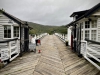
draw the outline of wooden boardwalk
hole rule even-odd
[[[39,47],[37,47],[37,50],[42,50],[42,51],[39,55],[39,53],[34,54],[36,53],[31,52],[26,54],[22,57],[19,57],[13,61],[5,67],[4,68],[0,70],[0,75],[99,75],[99,73],[100,71],[87,61],[83,58],[79,58],[77,55],[67,48],[63,42],[59,40],[56,36],[52,35],[49,35],[42,39],[42,45]]]

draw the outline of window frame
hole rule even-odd
[[[97,27],[97,20],[92,20],[91,23],[91,28],[98,28]],[[95,26],[96,24],[96,27]]]
[[[85,29],[89,29],[90,27],[90,21],[85,21]]]
[[[85,38],[88,39],[90,39],[90,30],[86,29],[88,30],[86,30],[85,31]],[[87,37],[86,35],[88,35],[88,38]],[[86,31],[88,32],[87,34]]]
[[[20,39],[20,28],[18,25],[6,24],[1,26],[3,26],[3,39],[12,39],[16,38]],[[4,26],[11,26],[11,38],[5,38],[4,35]],[[15,37],[12,35],[14,35],[13,31],[14,33],[14,26],[15,26],[19,27],[19,37]]]
[[[91,30],[91,34],[91,40],[94,40],[94,34],[96,36],[98,35],[96,34],[97,32],[98,31],[97,30]],[[95,34],[94,32],[92,32],[92,31],[95,31],[96,31],[96,32]],[[97,38],[98,37],[95,37],[96,40]]]
[[[20,37],[20,28],[19,26],[13,26],[13,37],[15,38],[19,38]],[[19,29],[18,33],[19,32],[18,34],[19,36],[17,37],[14,36],[14,27],[18,27]]]
[[[3,25],[3,39],[12,39],[12,25],[6,24],[7,25]],[[11,38],[5,38],[4,35],[5,34],[4,31],[4,26],[11,26]]]
[[[84,40],[86,38],[85,35],[85,31],[88,30],[89,30],[89,39],[92,40],[92,30],[96,30],[96,40],[93,41],[97,41],[98,39],[98,23],[96,23],[97,25],[94,29],[92,26],[92,21],[90,21],[90,28],[85,28],[85,21],[83,21],[83,29],[80,30],[83,32],[83,38],[81,35],[81,40]],[[96,20],[95,20],[96,22],[98,21]]]

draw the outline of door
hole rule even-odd
[[[73,33],[71,31],[71,50],[73,50]]]
[[[76,52],[76,39],[75,41],[76,35],[76,26],[74,24],[71,34],[71,48],[73,52]]]
[[[77,32],[76,30],[77,35],[76,33],[77,37],[76,35],[77,40],[76,45],[76,50],[79,57],[81,57],[82,56],[80,51],[81,49],[81,25],[80,25],[78,26],[77,27]]]
[[[26,53],[29,49],[29,28],[24,28],[24,50]]]

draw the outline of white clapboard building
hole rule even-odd
[[[10,61],[17,57],[20,53],[21,56],[23,51],[28,51],[29,49],[28,50],[29,42],[29,28],[30,28],[27,23],[28,22],[23,21],[8,13],[2,9],[1,11],[0,9],[0,61],[6,61],[4,60]]]
[[[69,16],[73,18],[73,21],[67,25],[68,29],[68,37],[69,45],[70,45],[72,50],[78,54],[78,56],[84,56],[88,61],[92,62],[93,66],[95,64],[91,61],[90,60],[89,58],[93,58],[94,59],[100,63],[100,59],[99,61],[100,55],[100,3],[98,3],[98,4],[91,8],[90,9],[81,11],[74,12]],[[96,65],[95,65],[96,67],[98,66]],[[100,67],[97,68],[100,69]]]

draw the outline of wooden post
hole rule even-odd
[[[6,43],[8,44],[9,52],[9,57],[11,60],[11,42]]]
[[[19,55],[19,52],[20,54],[18,47],[18,40],[16,40],[16,45],[17,49],[16,49]]]
[[[86,47],[84,48],[85,50],[84,49],[85,53],[84,51],[84,57],[87,57],[87,41],[85,41],[86,43]]]
[[[21,31],[21,22],[20,25],[20,58],[22,55],[22,47],[21,49],[22,43],[22,41],[21,34],[22,36]]]

